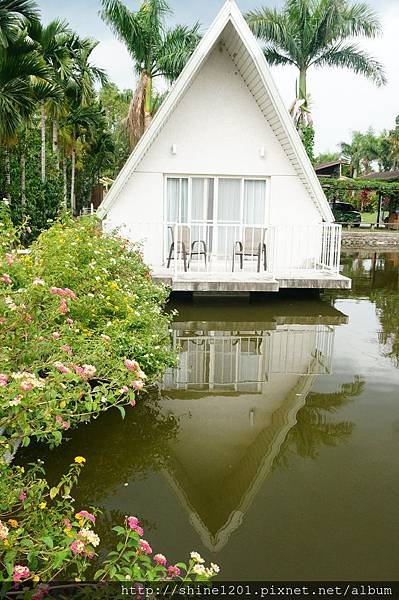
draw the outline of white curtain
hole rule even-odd
[[[187,222],[188,218],[188,178],[167,178],[167,219],[169,223],[174,223],[178,222],[183,223]]]
[[[218,223],[240,223],[241,217],[241,180],[237,179],[224,179],[219,179],[218,196]]]
[[[244,196],[243,219],[244,224],[258,225],[263,225],[265,222],[266,187],[266,182],[259,180],[244,180]]]

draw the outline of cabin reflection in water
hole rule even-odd
[[[227,310],[220,309],[220,317],[229,315],[229,321],[217,321],[214,312],[209,320],[206,308],[196,307],[186,314],[192,319],[193,313],[198,320],[182,320],[183,312],[173,326],[173,342],[179,354],[178,367],[165,375],[162,387],[162,410],[179,421],[179,435],[171,445],[168,468],[164,473],[180,500],[189,512],[191,522],[201,537],[203,543],[213,552],[218,552],[224,547],[233,531],[240,525],[243,517],[268,474],[290,429],[295,425],[297,412],[303,407],[316,376],[331,373],[335,325],[346,322],[346,316],[319,302],[314,304],[314,316],[295,314],[295,305],[275,305],[274,310],[250,306]],[[239,314],[254,317],[252,322],[238,321]]]

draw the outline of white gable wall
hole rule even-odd
[[[108,212],[107,219],[113,224],[125,223],[129,227],[135,227],[140,223],[140,239],[147,239],[145,259],[153,265],[160,264],[162,251],[162,223],[164,219],[164,174],[247,176],[270,178],[270,207],[266,212],[269,216],[271,226],[285,223],[308,224],[321,222],[321,215],[297,174],[225,48],[218,42],[187,92],[172,112],[170,117],[132,175],[128,178],[117,199]],[[261,158],[259,150],[263,146],[265,150],[265,157]],[[176,144],[177,154],[172,155],[171,146]]]

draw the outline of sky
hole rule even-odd
[[[395,117],[399,112],[399,0],[368,0],[381,19],[384,34],[379,38],[371,40],[360,40],[359,44],[385,66],[388,84],[380,89],[362,77],[342,69],[309,70],[308,83],[316,132],[316,152],[337,152],[340,141],[350,141],[352,130],[366,131],[370,126],[377,133],[394,126]],[[112,33],[99,17],[100,0],[38,0],[45,23],[54,18],[65,18],[80,35],[93,37],[100,42],[93,55],[96,64],[106,69],[111,80],[122,88],[133,88],[135,78],[131,59],[122,44],[116,40]],[[198,20],[204,32],[223,4],[223,0],[168,0],[174,12],[171,23],[191,24]],[[289,67],[272,67],[272,73],[286,106],[291,105],[295,92],[296,71]],[[262,6],[282,6],[282,0],[238,0],[239,6],[243,12]],[[137,0],[124,0],[130,8],[136,9],[139,4]]]

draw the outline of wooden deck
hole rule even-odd
[[[274,276],[266,273],[259,273],[247,271],[232,273],[179,272],[175,279],[173,269],[161,268],[154,268],[151,275],[155,281],[161,282],[171,287],[172,291],[209,293],[222,292],[238,293],[261,292],[277,292],[281,289],[351,289],[351,280],[343,275],[320,270],[298,270],[286,272],[275,273]]]

